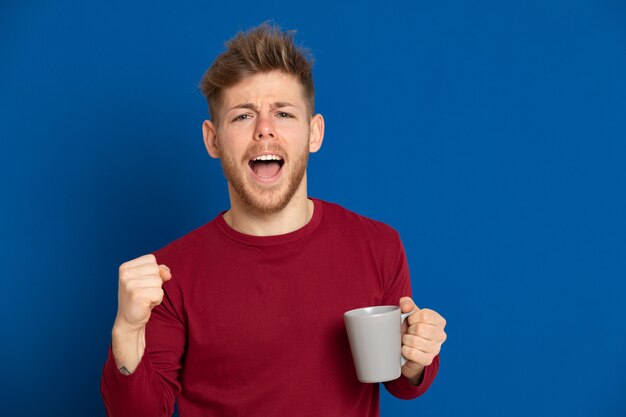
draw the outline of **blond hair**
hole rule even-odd
[[[233,86],[245,78],[256,74],[276,70],[296,76],[303,88],[306,103],[310,116],[314,111],[314,88],[312,72],[313,58],[307,49],[296,46],[293,41],[294,31],[283,32],[280,28],[266,22],[245,32],[240,32],[233,38],[226,42],[227,49],[216,58],[201,80],[200,88],[208,103],[210,115],[215,123],[217,119],[217,111],[221,103],[221,93],[223,89]]]

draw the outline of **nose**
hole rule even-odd
[[[259,114],[257,118],[257,123],[254,138],[258,141],[265,139],[271,139],[275,138],[275,133],[273,124],[270,116],[264,115]]]

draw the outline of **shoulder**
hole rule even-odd
[[[397,244],[400,240],[399,233],[391,226],[382,222],[365,216],[345,208],[338,204],[321,200],[320,201],[323,207],[323,212],[324,222],[329,226],[346,234],[373,239],[381,243],[390,243]]]
[[[159,263],[185,262],[185,260],[197,257],[198,253],[204,251],[206,247],[211,245],[211,240],[216,237],[216,233],[215,218],[207,223],[188,232],[172,241],[164,246],[152,251]]]

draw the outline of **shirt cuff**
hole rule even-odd
[[[436,355],[431,365],[425,366],[422,381],[416,386],[411,383],[408,378],[403,375],[401,375],[398,379],[384,383],[385,387],[391,394],[397,398],[407,400],[413,399],[418,397],[425,393],[432,384],[436,375],[437,375],[439,367],[439,355]]]

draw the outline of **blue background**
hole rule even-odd
[[[3,1],[0,6],[0,151],[2,261],[2,331],[1,414],[8,416],[105,416],[98,386],[117,306],[117,268],[122,262],[152,251],[203,224],[228,206],[227,189],[218,162],[209,158],[202,144],[201,125],[208,111],[196,84],[226,41],[237,32],[272,18],[285,29],[298,29],[297,41],[314,52],[318,111],[325,115],[327,129],[323,149],[309,161],[310,194],[386,222],[400,231],[409,259],[417,304],[437,310],[449,321],[439,377],[425,397],[407,403],[382,392],[381,415],[450,416],[626,416],[626,167],[626,4],[622,1],[435,1],[356,3],[322,2],[73,2]]]

